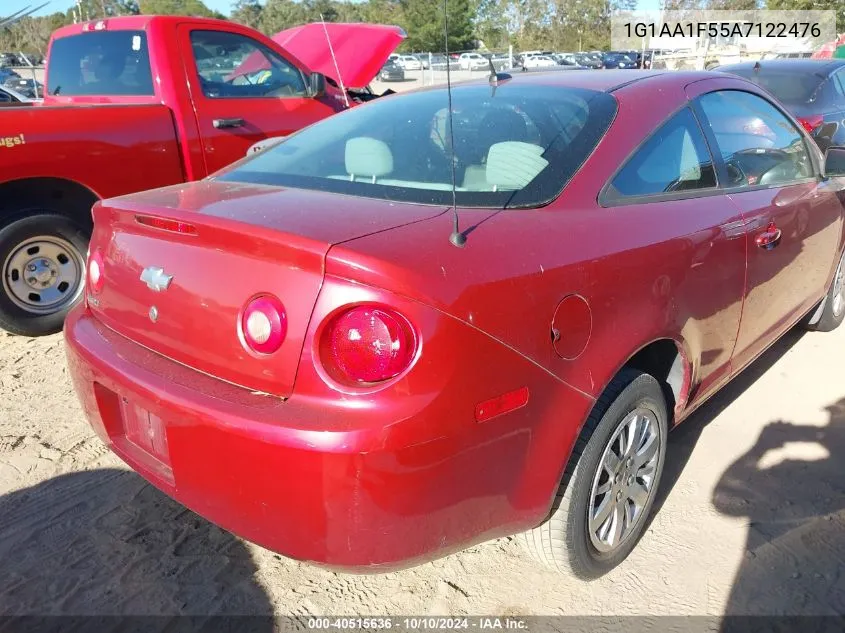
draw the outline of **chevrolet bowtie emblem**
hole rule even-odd
[[[160,292],[166,290],[169,286],[174,276],[165,274],[164,269],[157,267],[151,266],[144,269],[141,274],[140,279],[143,282],[152,290],[156,292]]]

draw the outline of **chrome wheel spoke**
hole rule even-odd
[[[607,451],[603,461],[603,467],[607,470],[611,477],[615,476],[621,468],[621,462],[618,456],[609,448]]]
[[[609,536],[608,541],[611,546],[617,546],[622,537],[624,526],[624,513],[620,503],[614,504],[614,509],[611,529],[611,533]]]
[[[601,505],[597,509],[595,514],[590,521],[590,527],[592,532],[600,531],[611,515],[615,507],[615,501],[607,494]]]
[[[628,493],[629,497],[639,509],[643,508],[648,500],[649,496],[649,489],[638,481],[635,481],[628,489]]]
[[[639,449],[634,458],[634,463],[635,469],[639,469],[650,462],[656,456],[659,443],[655,434],[653,434],[648,436],[643,445]]]

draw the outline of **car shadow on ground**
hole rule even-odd
[[[830,629],[831,624],[845,625],[843,620],[795,620],[790,618],[818,615],[834,616],[845,613],[845,467],[841,464],[845,450],[845,402],[844,398],[826,407],[829,421],[824,427],[780,420],[771,421],[763,430],[752,448],[733,463],[721,477],[713,493],[712,503],[720,513],[747,520],[746,546],[725,609],[725,616],[770,616],[751,620],[740,617],[726,617],[722,623],[722,632],[761,630],[810,630],[809,623]],[[763,375],[802,338],[805,332],[795,327],[670,435],[665,466],[652,518],[657,514],[683,471],[704,428]]]
[[[154,615],[158,624],[167,624],[168,616],[192,615],[197,617],[240,615],[263,616],[249,619],[249,631],[273,631],[271,602],[254,577],[256,567],[245,545],[231,534],[215,526],[164,495],[132,472],[116,469],[101,469],[57,476],[40,484],[2,496],[0,505],[0,615]],[[217,619],[212,627],[216,630],[227,623]]]
[[[753,447],[733,463],[721,477],[713,494],[713,504],[719,512],[732,517],[744,518],[748,521],[745,555],[733,583],[725,615],[834,616],[845,613],[845,472],[841,458],[845,453],[845,397],[826,407],[828,422],[822,426],[775,420],[764,427]],[[742,630],[742,623],[727,620],[724,631]],[[839,619],[838,625],[842,631],[845,620]]]
[[[716,418],[762,376],[806,334],[803,330],[797,327],[788,332],[742,372],[722,388],[676,429],[670,433],[666,453],[666,459],[651,518],[657,515],[683,472],[705,427]]]

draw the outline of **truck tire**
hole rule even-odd
[[[818,306],[822,313],[816,322],[812,323],[813,317],[817,315],[815,310],[804,320],[804,327],[811,331],[827,332],[836,329],[845,319],[845,252],[840,259],[835,273],[822,306]]]
[[[574,448],[548,518],[543,524],[523,534],[527,549],[539,561],[554,570],[572,574],[584,580],[596,579],[623,562],[633,549],[646,526],[659,484],[664,462],[668,429],[667,405],[659,382],[652,376],[634,369],[625,369],[616,376],[596,403]]]
[[[26,217],[12,222],[0,228],[0,274],[2,281],[0,288],[0,328],[12,333],[25,336],[41,336],[61,331],[66,313],[82,298],[85,275],[85,256],[89,239],[87,232],[67,217],[45,211],[36,211]]]

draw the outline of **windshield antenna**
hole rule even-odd
[[[325,20],[322,13],[320,13],[320,18],[326,37],[329,49],[339,81],[340,86],[344,99],[345,106],[349,109],[349,101],[347,92],[344,85],[338,64],[328,32]]]
[[[466,242],[466,237],[460,230],[456,201],[456,175],[452,104],[451,83],[450,65],[451,67],[448,39],[448,19],[447,0],[443,0],[444,14],[444,32],[446,64],[448,107],[448,120],[450,152],[452,195],[453,229],[449,239],[450,243],[457,247],[463,247]]]

